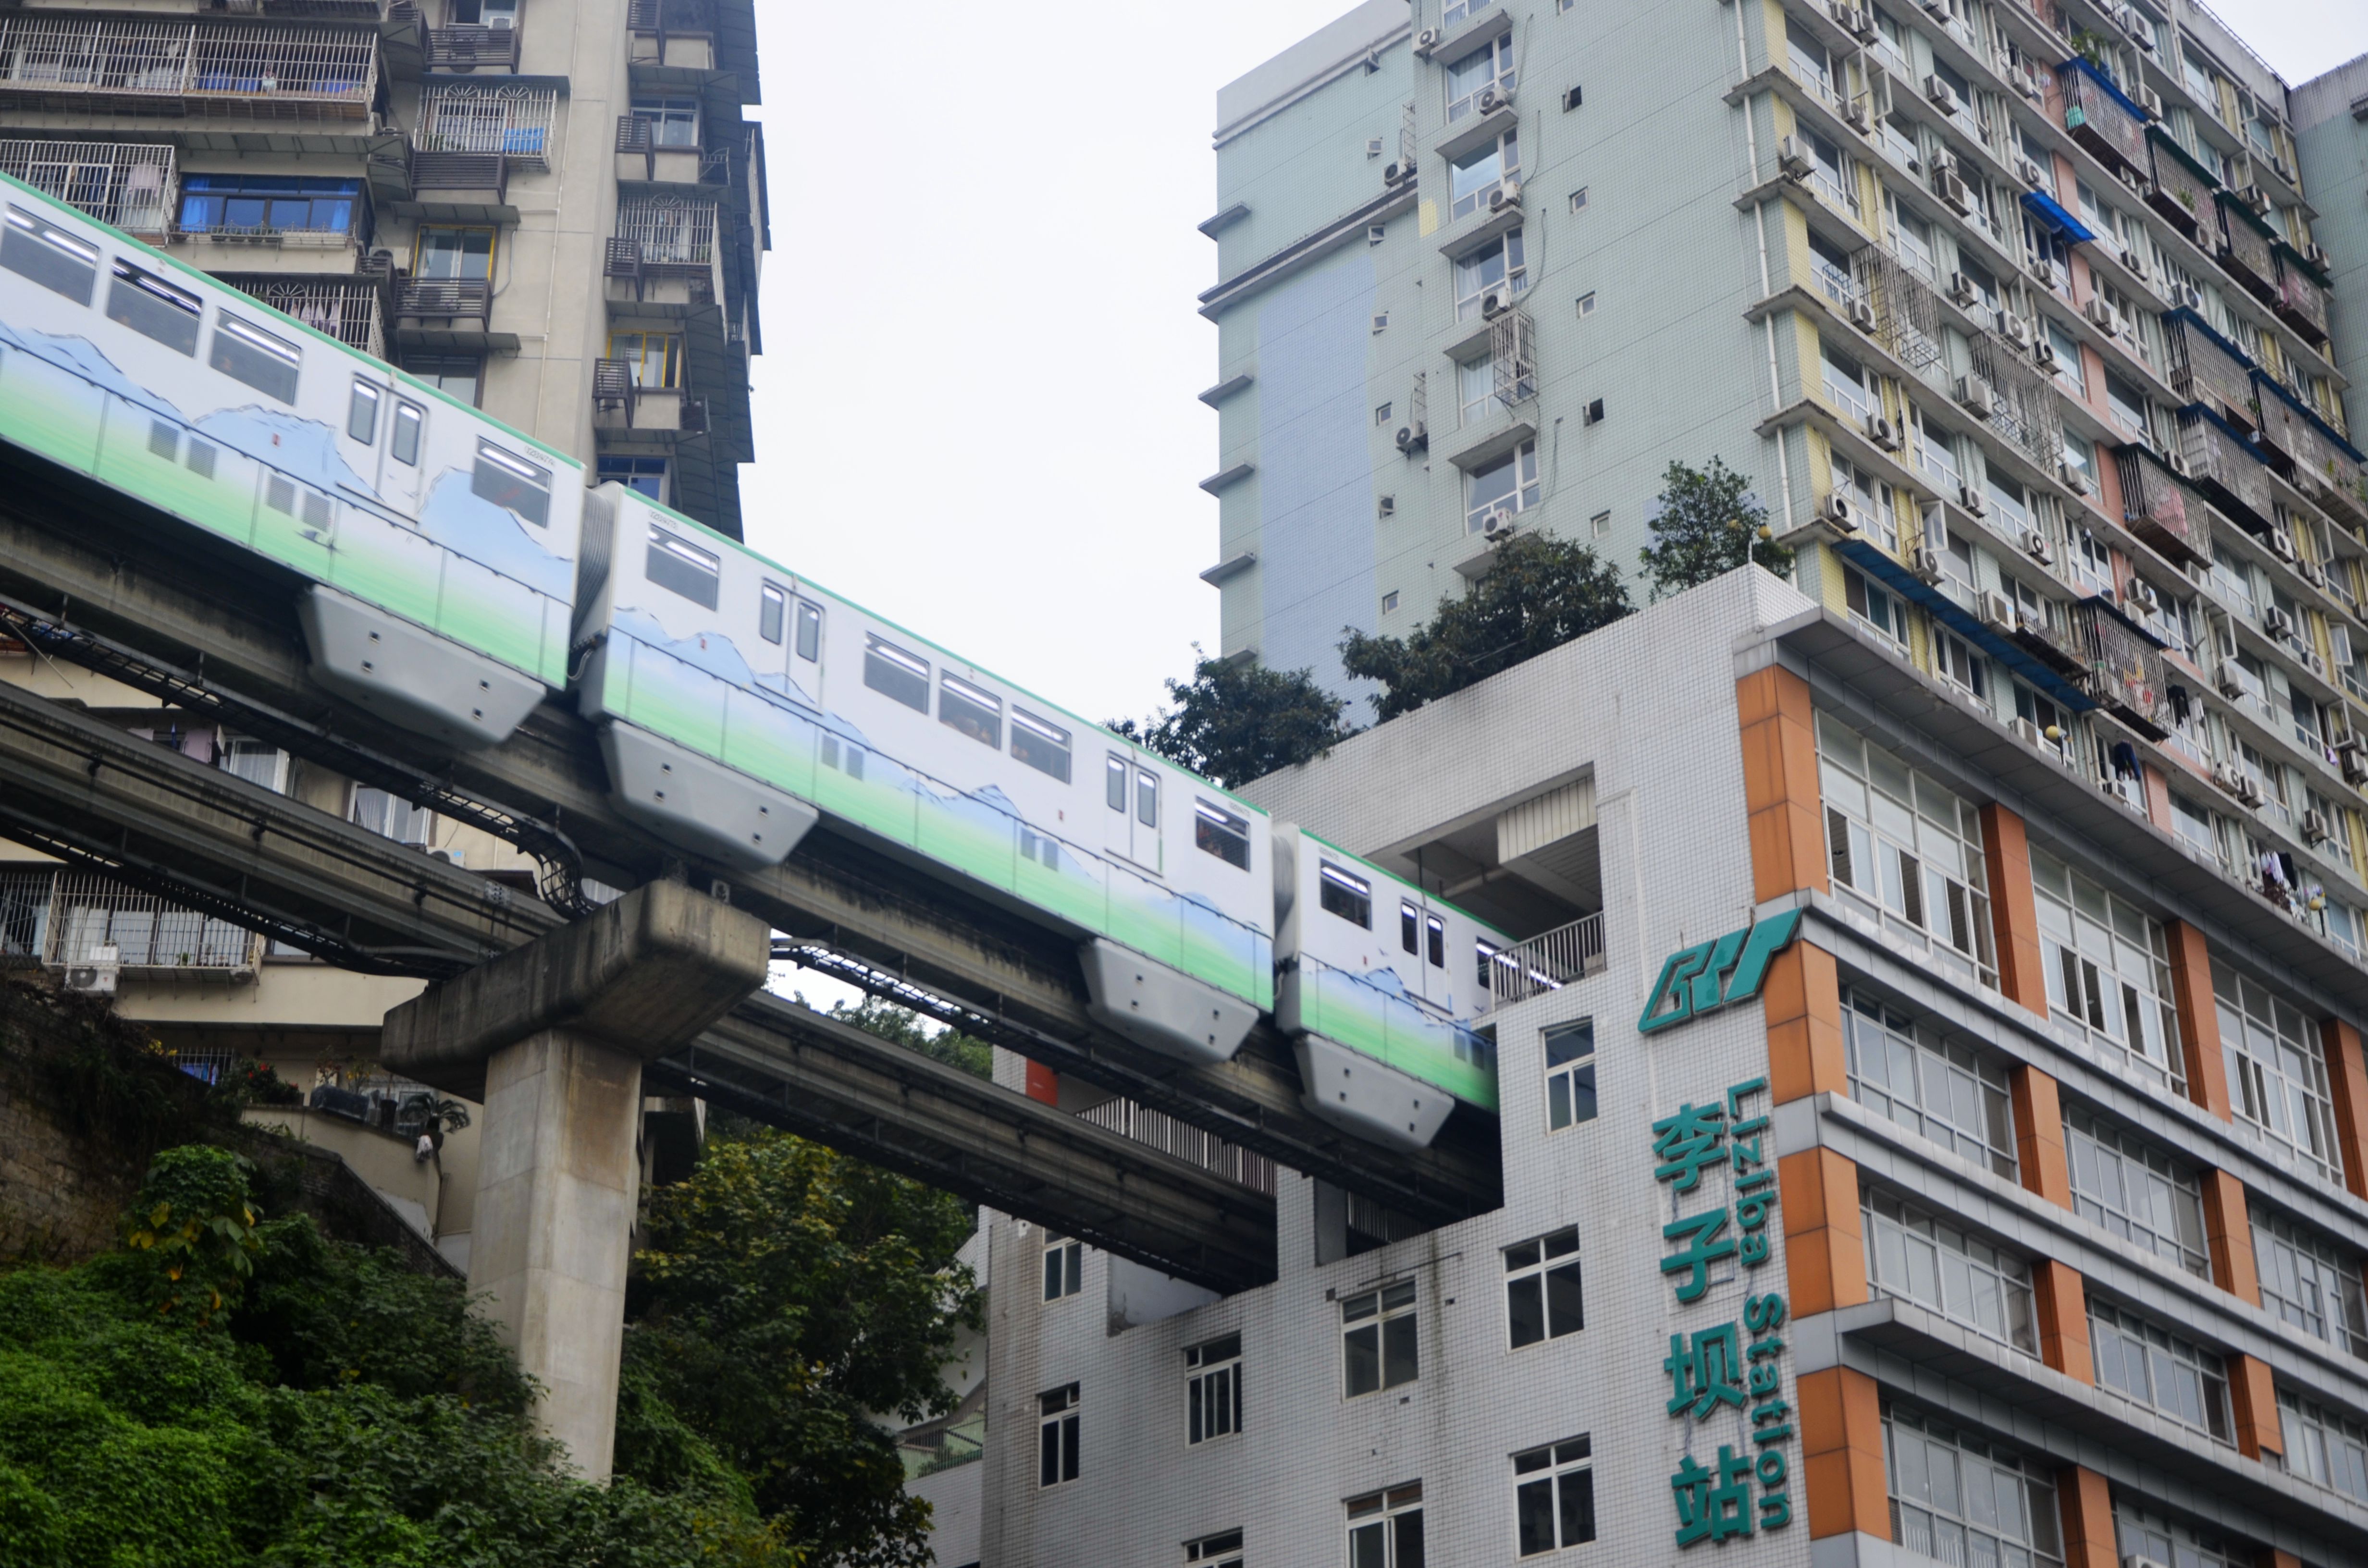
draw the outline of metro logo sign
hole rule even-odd
[[[1769,964],[1798,934],[1803,912],[1795,910],[1674,953],[1667,960],[1638,1022],[1639,1032],[1651,1033],[1756,995],[1763,983]]]

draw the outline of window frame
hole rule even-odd
[[[1344,1501],[1347,1559],[1349,1568],[1415,1568],[1404,1560],[1409,1535],[1416,1562],[1427,1560],[1423,1526],[1423,1489],[1418,1480]],[[1367,1539],[1377,1547],[1372,1555],[1360,1551],[1361,1531],[1373,1532]]]
[[[2011,1091],[2005,1069],[1995,1057],[1968,1043],[1951,1040],[1875,998],[1845,986],[1841,1004],[1849,1096],[1879,1116],[2010,1181],[2020,1180],[2020,1152],[2013,1126]],[[1958,1118],[1970,1095],[1988,1124],[1968,1129]],[[1903,1068],[1913,1077],[1910,1086],[1896,1082]]]
[[[1509,1455],[1515,1476],[1515,1554],[1523,1560],[1596,1541],[1599,1534],[1590,1434],[1584,1433]],[[1529,1533],[1531,1499],[1543,1489],[1548,1540],[1533,1547]]]
[[[1049,1303],[1082,1294],[1082,1243],[1077,1237],[1048,1229],[1044,1233],[1042,1249],[1041,1281],[1043,1292],[1041,1301]]]
[[[1500,1248],[1504,1272],[1508,1348],[1516,1351],[1582,1333],[1585,1329],[1584,1277],[1581,1240],[1577,1223]],[[1534,1298],[1535,1334],[1522,1338],[1524,1309],[1519,1304],[1524,1296]],[[1568,1297],[1557,1300],[1557,1284],[1569,1290]],[[1568,1308],[1571,1318],[1562,1316],[1563,1308]]]
[[[1080,1471],[1081,1384],[1074,1381],[1039,1394],[1039,1490],[1045,1490],[1077,1481]]]
[[[1591,1016],[1544,1026],[1540,1030],[1541,1052],[1545,1078],[1545,1103],[1549,1133],[1568,1131],[1596,1119],[1599,1113],[1597,1037]]]
[[[1419,1290],[1416,1279],[1406,1278],[1383,1283],[1339,1301],[1343,1399],[1351,1401],[1419,1381]],[[1372,1386],[1357,1388],[1359,1340],[1370,1336]],[[1392,1375],[1401,1365],[1405,1369],[1403,1376]]]
[[[1244,1358],[1239,1330],[1185,1347],[1187,1394],[1187,1447],[1196,1447],[1242,1434],[1245,1429],[1243,1400]]]

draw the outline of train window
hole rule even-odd
[[[783,641],[787,597],[781,588],[770,584],[763,584],[760,588],[760,611],[759,631],[761,638],[767,642],[779,644]]]
[[[1431,967],[1445,968],[1444,922],[1440,916],[1427,916],[1428,949],[1428,961]]]
[[[152,454],[169,462],[178,459],[179,427],[167,421],[152,419],[148,447]]]
[[[938,712],[942,722],[974,740],[999,749],[1001,743],[1001,699],[993,694],[948,672],[941,676]]]
[[[199,296],[119,259],[114,262],[106,314],[112,320],[131,327],[155,341],[193,358],[196,354],[202,305]]]
[[[188,440],[184,456],[185,464],[192,472],[204,478],[211,479],[214,476],[217,448],[192,434]]]
[[[1129,771],[1128,764],[1121,757],[1113,756],[1106,759],[1106,797],[1109,809],[1123,813],[1127,808],[1127,800]]]
[[[717,607],[720,583],[720,558],[663,528],[655,527],[650,529],[645,560],[645,576],[650,582],[712,610]]]
[[[473,494],[507,507],[534,526],[548,527],[552,474],[549,471],[481,440],[472,483]]]
[[[1015,707],[1011,718],[1010,754],[1014,758],[1065,784],[1072,778],[1071,739],[1069,732]]]
[[[797,602],[796,657],[812,662],[818,662],[823,617],[821,607],[802,599]]]
[[[396,462],[415,466],[419,460],[426,414],[421,406],[398,399],[395,407],[389,453]]]
[[[876,634],[867,634],[865,685],[917,711],[928,712],[928,663],[879,638]]]
[[[353,383],[349,403],[347,433],[350,438],[364,444],[375,444],[379,410],[384,396],[380,389],[358,378]]]
[[[1319,902],[1322,908],[1365,929],[1372,929],[1371,883],[1367,881],[1328,862],[1321,862],[1319,878]]]
[[[1136,813],[1138,822],[1145,826],[1156,828],[1158,824],[1157,776],[1149,770],[1138,768],[1136,778]]]
[[[1419,954],[1419,914],[1411,903],[1401,902],[1401,943],[1404,951],[1409,954]]]
[[[223,312],[217,318],[210,360],[211,367],[283,403],[295,403],[302,355],[298,346]]]
[[[97,275],[97,249],[64,229],[46,222],[29,211],[11,205],[7,210],[5,237],[0,237],[0,265],[86,306],[91,302]]]
[[[1248,869],[1250,858],[1249,824],[1246,819],[1205,800],[1196,800],[1195,846],[1237,868]]]

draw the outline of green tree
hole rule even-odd
[[[1772,573],[1786,576],[1792,569],[1793,552],[1759,539],[1768,517],[1764,507],[1749,488],[1749,479],[1713,456],[1706,470],[1697,471],[1674,460],[1668,466],[1650,528],[1655,542],[1639,552],[1655,599],[1709,581],[1754,559]]]
[[[253,1269],[254,1255],[262,1248],[256,1231],[260,1217],[251,1199],[252,1164],[231,1151],[204,1145],[183,1145],[158,1153],[121,1227],[126,1246],[146,1264],[147,1291],[154,1312],[205,1324],[237,1301]]]
[[[987,1041],[948,1028],[932,1033],[916,1013],[876,997],[866,997],[853,1006],[844,1002],[834,1005],[827,1016],[984,1079],[992,1076],[992,1048]]]
[[[1629,615],[1633,608],[1618,571],[1584,546],[1541,533],[1517,534],[1501,548],[1493,569],[1460,598],[1442,603],[1431,619],[1404,638],[1372,636],[1347,627],[1340,649],[1348,675],[1381,682],[1383,691],[1368,699],[1383,722]]]
[[[1132,720],[1114,721],[1109,727],[1169,760],[1228,789],[1321,755],[1356,731],[1341,722],[1347,703],[1316,685],[1310,670],[1274,671],[1252,660],[1210,660],[1196,646],[1191,680],[1165,682],[1172,704],[1142,725]]]
[[[634,1321],[626,1339],[629,1384],[649,1390],[749,1483],[756,1506],[815,1563],[867,1568],[918,1568],[928,1562],[927,1504],[906,1495],[894,1437],[873,1423],[872,1412],[911,1423],[951,1409],[954,1400],[939,1374],[962,1326],[978,1326],[981,1310],[971,1271],[953,1257],[973,1226],[970,1210],[957,1199],[781,1132],[752,1129],[712,1138],[690,1178],[651,1194],[648,1249],[638,1256]]]

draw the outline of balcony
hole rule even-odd
[[[2238,427],[2249,430],[2255,418],[2251,406],[2254,397],[2250,364],[2195,312],[2183,309],[2170,312],[2162,318],[2169,364],[2168,381],[2187,403],[2205,405]]]
[[[507,85],[438,85],[423,92],[414,148],[419,153],[463,153],[501,156],[511,167],[546,170],[553,138],[557,97],[556,88]]]
[[[2055,381],[2033,369],[2023,352],[1990,333],[1981,331],[1968,338],[1968,362],[1971,371],[1991,389],[1992,407],[1987,418],[1990,426],[2044,472],[2054,473],[2064,454],[2061,406]]]
[[[656,131],[648,119],[628,115],[618,119],[615,142],[616,175],[620,181],[688,185],[704,184],[715,157],[700,145],[659,142]]]
[[[426,62],[428,70],[439,72],[472,72],[478,70],[515,74],[519,64],[519,29],[514,27],[472,25],[428,28],[426,37]]]
[[[254,932],[94,874],[76,870],[40,869],[0,872],[0,953],[36,960],[46,969],[64,974],[71,988],[108,994],[120,976],[224,983],[253,980],[262,957],[263,939]]]
[[[642,386],[635,379],[632,361],[606,358],[594,361],[593,398],[595,431],[682,440],[701,438],[708,433],[705,401],[689,397],[680,385],[670,388]]]
[[[488,280],[405,278],[395,280],[394,290],[395,340],[408,347],[474,352],[495,347],[516,347],[514,335],[493,334],[490,324],[492,285]]]
[[[1922,278],[1908,269],[1892,253],[1878,246],[1863,246],[1851,256],[1856,289],[1873,309],[1876,338],[1892,356],[1911,370],[1923,372],[1942,357],[1941,312],[1937,297]]]
[[[706,0],[632,0],[628,9],[628,26],[631,36],[630,64],[638,67],[660,67],[704,73],[715,70],[714,16]]]
[[[2328,340],[2328,290],[2289,257],[2279,256],[2274,308],[2280,318],[2323,352]]]
[[[2242,202],[2225,190],[2217,198],[2220,217],[2215,256],[2224,269],[2237,281],[2265,302],[2274,306],[2277,301],[2277,263],[2273,247],[2273,233]]]
[[[2146,198],[2148,204],[2190,240],[2205,244],[2206,226],[2216,222],[2211,217],[2216,181],[2161,129],[2150,129],[2147,138],[2153,177]]]
[[[8,140],[0,142],[0,171],[120,230],[154,243],[161,243],[169,232],[175,205],[176,150],[169,145]]]
[[[2066,63],[2058,74],[2066,131],[2111,170],[2134,174],[2144,172],[2150,165],[2144,113],[2085,60],[2076,59]]]
[[[2260,449],[2307,495],[2322,505],[2334,503],[2356,509],[2363,471],[2360,455],[2273,380],[2256,372],[2260,414]]]
[[[360,352],[381,360],[388,359],[380,287],[367,278],[351,280],[222,276],[222,280],[274,308]]]
[[[2168,692],[2166,668],[2159,645],[2100,600],[2073,608],[2087,634],[2089,692],[2103,707],[2150,740],[2159,741],[2170,733],[2172,718]]]
[[[2180,449],[2187,465],[2190,480],[2205,498],[2251,532],[2263,535],[2274,528],[2274,511],[2269,469],[2242,435],[2206,409],[2191,408],[2180,414]]]
[[[1543,994],[1604,971],[1607,965],[1602,914],[1591,914],[1497,952],[1489,960],[1490,1009]]]
[[[2209,562],[2211,549],[2209,526],[2202,500],[2148,448],[2129,444],[2117,449],[2116,458],[2123,498],[2124,522],[2134,535],[2178,565]]]
[[[17,11],[0,16],[0,106],[83,113],[98,112],[249,119],[367,120],[371,111],[379,70],[376,35],[301,28],[215,26]]]
[[[723,295],[720,251],[716,244],[717,207],[713,202],[681,201],[659,198],[627,198],[620,202],[616,234],[608,242],[604,271],[611,301],[630,300],[639,305],[705,306],[720,302]]]
[[[1078,1119],[1223,1176],[1253,1190],[1273,1196],[1277,1184],[1277,1167],[1272,1160],[1126,1098],[1114,1098],[1078,1113]]]

